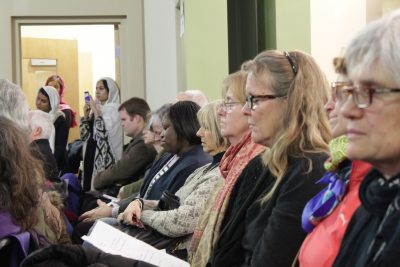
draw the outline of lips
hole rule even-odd
[[[356,138],[361,136],[365,135],[365,133],[359,130],[355,129],[348,129],[346,132],[346,136],[350,139]]]

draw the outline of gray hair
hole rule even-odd
[[[53,129],[53,123],[50,114],[47,113],[40,110],[30,110],[28,114],[30,129],[32,130],[36,129],[40,127],[42,130],[40,138],[43,139],[50,139]]]
[[[5,79],[0,79],[0,115],[1,115],[13,121],[21,128],[27,133],[29,133],[29,128],[27,119],[28,111],[29,110],[26,98],[21,88],[17,85]]]
[[[173,104],[167,103],[162,106],[155,111],[151,113],[150,117],[147,124],[147,128],[153,127],[151,126],[154,124],[156,124],[161,125],[163,117],[167,114],[169,109],[172,105]]]
[[[178,93],[177,98],[178,101],[190,101],[194,102],[200,106],[201,107],[205,106],[209,101],[207,97],[202,91],[198,90],[186,90],[186,91]]]
[[[397,10],[367,25],[351,42],[347,50],[346,57],[347,65],[350,76],[357,75],[367,72],[372,72],[377,69],[383,72],[390,77],[393,78],[396,84],[400,84],[400,17],[400,10]]]

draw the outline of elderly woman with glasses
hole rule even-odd
[[[246,85],[247,102],[241,111],[246,115],[251,131],[251,137],[254,142],[270,147],[261,155],[264,168],[262,175],[245,177],[235,185],[234,194],[229,203],[230,216],[225,218],[221,232],[207,266],[290,266],[305,236],[301,226],[301,215],[305,203],[322,188],[314,183],[324,174],[323,163],[327,156],[330,135],[327,117],[324,108],[328,94],[328,84],[324,75],[313,59],[308,55],[299,51],[283,52],[272,50],[260,53],[245,66],[249,73]]]
[[[356,160],[351,161],[348,157],[346,152],[348,140],[347,142],[346,131],[347,120],[339,113],[344,101],[336,96],[341,96],[341,90],[346,90],[351,84],[347,76],[347,70],[344,57],[334,59],[335,70],[338,74],[337,82],[332,83],[332,96],[325,106],[328,116],[333,139],[329,142],[330,156],[324,164],[324,166],[327,171],[318,183],[326,184],[326,187],[309,201],[305,207],[302,218],[302,225],[304,230],[309,233],[302,245],[299,256],[299,262],[301,267],[331,267],[338,252],[346,229],[353,214],[360,204],[358,193],[359,187],[363,178],[370,169],[370,164]]]
[[[240,70],[230,75],[224,80],[222,92],[224,99],[218,110],[218,114],[220,118],[221,135],[227,139],[231,145],[227,150],[222,159],[219,168],[223,179],[220,179],[219,183],[211,192],[201,216],[200,217],[190,245],[189,252],[190,261],[192,267],[199,266],[205,266],[212,250],[216,239],[219,235],[221,225],[225,215],[230,212],[226,207],[232,194],[232,190],[238,178],[246,169],[259,170],[260,161],[255,157],[262,152],[266,147],[254,143],[251,139],[249,128],[246,117],[241,113],[241,109],[245,102],[245,85],[247,76],[247,72]]]
[[[362,181],[359,192],[361,205],[352,218],[349,224],[338,255],[333,266],[399,266],[400,252],[400,143],[399,135],[400,129],[400,118],[399,114],[400,106],[400,40],[399,36],[400,28],[400,11],[396,11],[366,26],[364,30],[353,40],[348,48],[346,58],[348,64],[349,76],[354,85],[341,92],[338,96],[344,103],[341,112],[348,121],[346,132],[349,141],[347,151],[350,158],[361,160],[371,163],[373,168]]]

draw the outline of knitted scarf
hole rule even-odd
[[[262,152],[266,148],[251,141],[251,133],[248,133],[241,139],[239,143],[229,148],[224,155],[220,164],[220,170],[224,180],[219,186],[213,190],[218,190],[211,193],[201,216],[198,221],[198,224],[194,232],[192,240],[189,249],[191,254],[190,256],[192,260],[191,266],[205,266],[220,232],[220,228],[223,221],[230,198],[232,190],[239,176],[249,161]]]

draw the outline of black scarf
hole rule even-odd
[[[384,262],[391,261],[392,256],[398,257],[396,250],[392,250],[400,245],[399,237],[400,208],[400,174],[399,174],[387,180],[374,168],[366,177],[360,187],[360,198],[365,208],[370,212],[378,216],[382,216],[382,219],[372,242],[369,244],[367,254],[369,259],[368,262],[368,266],[380,266]]]

